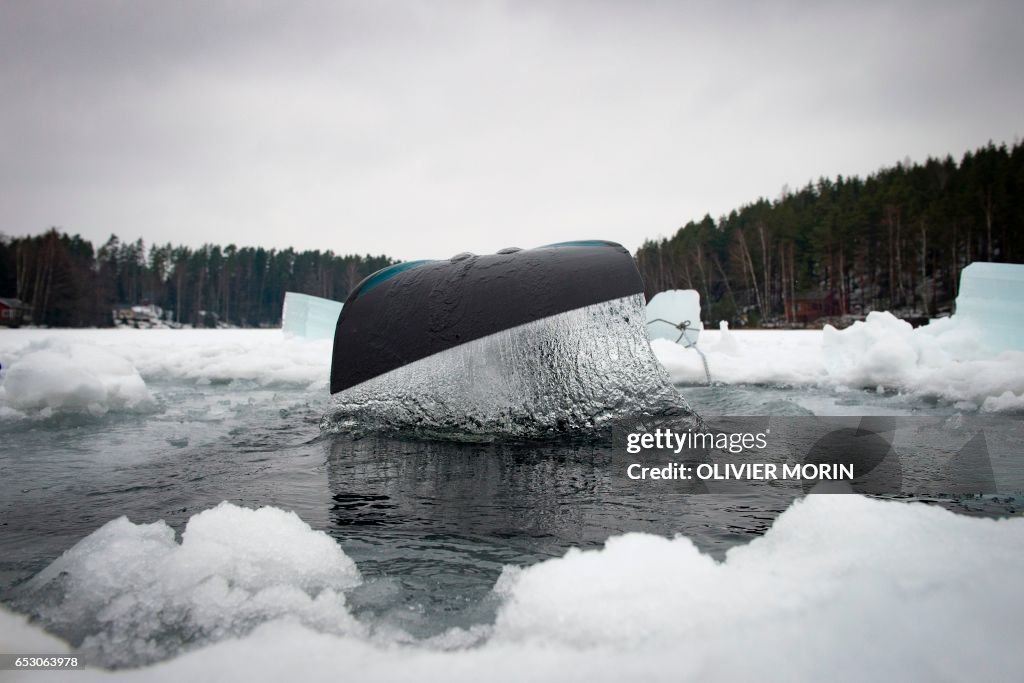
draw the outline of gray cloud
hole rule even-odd
[[[180,3],[7,1],[0,8],[0,233],[21,234],[57,225],[101,243],[111,232],[152,242],[212,242],[386,253],[409,259],[589,237],[613,239],[635,248],[647,237],[670,234],[687,219],[718,213],[823,175],[867,173],[896,160],[963,151],[993,139],[1011,141],[1019,134],[1024,95],[1019,67],[1024,51],[1015,35],[1024,13],[1015,3],[681,3],[572,2],[558,3]]]

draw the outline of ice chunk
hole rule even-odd
[[[153,405],[152,398],[142,378],[134,366],[122,357],[94,345],[60,340],[47,340],[31,347],[5,370],[0,403],[6,403],[8,408],[31,414],[39,413],[48,414],[56,412],[102,415],[110,411],[134,412],[150,409]]]
[[[343,592],[361,582],[355,565],[328,535],[313,530],[294,514],[270,507],[253,510],[224,503],[190,518],[178,545],[173,529],[163,522],[136,525],[124,517],[111,521],[75,545],[30,581],[25,600],[47,628],[80,645],[83,652],[108,665],[136,665],[163,658],[178,650],[245,633],[264,621],[286,616],[323,631],[352,634],[360,628],[347,611]]]
[[[956,318],[971,321],[983,329],[983,342],[992,349],[1009,349],[1024,350],[1024,264],[973,262],[961,271],[960,287],[956,303]]]
[[[343,307],[343,303],[332,300],[294,292],[286,292],[284,302],[282,316],[282,328],[285,334],[312,339],[333,339],[337,322]]]
[[[650,339],[667,339],[685,346],[697,343],[700,332],[703,328],[700,316],[700,298],[697,290],[666,290],[655,295],[646,306],[647,331]],[[685,336],[680,338],[683,331],[678,326],[686,322]]]

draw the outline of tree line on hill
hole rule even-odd
[[[802,319],[800,301],[826,301],[819,311],[843,317],[887,308],[908,315],[932,316],[952,309],[962,268],[974,260],[1019,262],[1024,258],[1024,151],[1019,141],[1012,146],[989,144],[954,161],[951,156],[881,169],[868,177],[822,178],[795,192],[785,188],[776,200],[760,199],[715,220],[709,216],[687,223],[669,238],[645,242],[635,256],[649,296],[667,289],[695,289],[701,294],[703,320],[752,325],[792,323]],[[32,308],[33,323],[55,326],[112,325],[112,309],[119,304],[156,304],[176,322],[201,326],[219,322],[242,326],[279,325],[284,291],[295,291],[342,301],[362,278],[396,261],[386,256],[337,255],[330,251],[303,251],[208,245],[197,248],[120,241],[115,235],[96,250],[89,241],[52,229],[42,235],[13,238],[0,236],[0,297],[18,298]]]
[[[687,223],[669,238],[648,241],[638,250],[637,261],[649,296],[666,289],[697,289],[701,295],[703,320],[725,320],[741,324],[781,324],[796,322],[800,300],[828,300],[834,316],[855,315],[874,310],[894,310],[908,316],[933,316],[950,310],[957,293],[960,271],[973,260],[1022,263],[1024,251],[1024,149],[1019,141],[1011,147],[991,144],[964,155],[958,164],[951,156],[881,169],[868,177],[822,178],[794,192],[785,187],[776,200],[760,199],[715,220],[709,216]]]
[[[172,321],[197,326],[211,326],[219,323],[247,327],[279,325],[285,291],[295,291],[343,301],[354,286],[367,275],[395,262],[386,256],[337,255],[331,251],[303,251],[209,245],[193,249],[185,246],[153,245],[147,249],[143,241],[123,242],[113,235],[98,249],[78,235],[70,236],[54,228],[41,235],[16,238],[0,238],[0,296],[15,298],[30,306],[34,324],[70,327],[113,325],[112,310],[119,305],[153,304],[160,307]]]

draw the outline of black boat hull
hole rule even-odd
[[[643,282],[627,249],[612,242],[586,241],[490,255],[466,255],[445,261],[422,261],[402,264],[377,272],[361,282],[346,300],[336,326],[330,388],[333,395],[410,363],[497,332],[593,304],[643,293]]]

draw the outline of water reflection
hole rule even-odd
[[[807,490],[800,482],[715,482],[711,485],[689,484],[690,490],[658,481],[630,484],[623,475],[623,448],[614,443],[458,443],[376,437],[357,439],[334,437],[325,439],[328,486],[332,500],[329,520],[341,538],[359,534],[360,528],[372,528],[375,539],[382,533],[455,536],[475,539],[500,547],[517,546],[517,554],[533,561],[565,552],[569,547],[599,547],[609,536],[630,532],[688,535],[702,551],[721,557],[737,540],[737,532],[746,537],[763,531],[765,524]],[[901,452],[913,470],[923,468],[933,473],[942,462],[930,448],[926,464],[917,463],[912,456],[922,458],[920,449],[903,446]],[[749,524],[733,515],[738,509],[757,513]],[[899,486],[879,493],[886,497],[901,497]],[[730,459],[741,463],[753,457],[745,452]],[[717,462],[724,456],[716,451],[710,457]],[[765,451],[764,460],[779,455]]]
[[[610,448],[592,444],[551,445],[469,444],[398,440],[376,436],[356,440],[337,438],[329,440],[327,463],[328,480],[332,498],[331,519],[337,527],[376,527],[394,531],[488,539],[550,539],[535,551],[543,557],[566,546],[601,542],[608,536],[608,524],[617,517],[603,509],[608,504]]]

